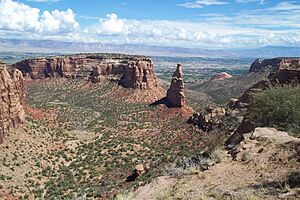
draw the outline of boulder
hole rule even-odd
[[[244,118],[244,120],[242,122],[230,137],[226,140],[225,145],[228,149],[232,149],[233,148],[240,143],[240,142],[244,140],[244,135],[253,132],[255,128],[254,124],[249,120],[246,118]]]
[[[172,76],[170,88],[168,89],[166,98],[171,107],[182,107],[186,104],[185,103],[184,84],[183,79],[182,67],[181,64],[177,64],[177,68],[175,72],[174,72]]]
[[[148,171],[150,167],[149,164],[140,164],[136,165],[136,166],[131,175],[127,177],[126,182],[131,182],[137,180],[135,179],[142,175]]]

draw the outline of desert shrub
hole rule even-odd
[[[277,129],[287,131],[296,135],[300,135],[300,86],[293,86],[289,85],[287,86],[274,87],[263,91],[265,92],[255,94],[252,99],[249,116],[251,120],[255,126],[267,126],[277,128]]]
[[[119,194],[113,199],[117,200],[131,200],[133,197],[133,193],[132,192],[128,192],[130,193]]]
[[[223,158],[224,158],[224,152],[221,148],[217,148],[215,149],[211,152],[210,152],[209,156],[211,160],[215,163],[221,163]]]

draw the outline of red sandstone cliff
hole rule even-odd
[[[300,58],[276,58],[274,59],[268,59],[261,61],[256,60],[251,66],[250,71],[255,72],[263,71],[267,69],[270,69],[270,74],[263,80],[255,84],[245,91],[241,97],[239,98],[238,102],[242,103],[246,103],[249,104],[251,99],[251,95],[262,91],[273,86],[294,83],[300,84]]]
[[[153,61],[149,58],[142,56],[134,56],[115,54],[77,54],[79,55],[61,56],[46,58],[37,58],[24,60],[13,65],[14,68],[21,70],[24,76],[29,77],[33,79],[37,79],[49,77],[83,78],[89,78],[92,82],[96,82],[100,81],[100,76],[119,75],[121,76],[120,85],[128,88],[149,89],[157,86],[156,77],[154,71]]]
[[[0,97],[0,144],[3,143],[4,136],[13,128],[17,127],[23,123],[25,114],[22,106],[22,102],[25,94],[24,85],[24,80],[21,72],[16,69],[11,76],[7,70],[5,63],[0,63],[0,92],[1,90]]]
[[[262,60],[258,59],[253,62],[250,67],[249,72],[257,72],[269,70],[272,71],[278,71],[284,69],[295,69],[300,68],[300,58],[274,58],[272,59],[268,59]]]

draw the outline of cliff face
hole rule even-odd
[[[284,69],[295,69],[300,68],[300,58],[274,58],[272,59],[268,59],[262,60],[258,59],[253,62],[249,70],[249,72],[257,72],[270,70],[271,71],[278,71]]]
[[[24,80],[21,72],[16,69],[11,76],[7,70],[5,63],[0,63],[0,89],[1,93],[0,100],[0,144],[3,143],[4,136],[13,128],[15,128],[22,124],[24,120],[25,114],[22,106],[22,102],[25,94],[24,85]]]
[[[129,87],[133,88],[144,89],[150,88],[157,87],[156,77],[153,68],[153,64],[152,60],[148,59],[150,60],[140,60],[134,63],[134,62],[129,65],[126,67],[124,69],[123,75],[119,83],[121,85],[125,87]]]
[[[268,59],[261,61],[256,60],[252,65],[252,70],[250,67],[250,71],[255,72],[263,71],[267,69],[271,69],[271,70],[268,76],[263,80],[255,84],[245,91],[242,96],[238,99],[238,103],[244,103],[249,104],[251,100],[251,97],[253,93],[258,93],[270,87],[278,85],[291,84],[291,83],[298,84],[300,83],[300,58],[286,58],[282,59],[280,58],[277,58],[273,59]],[[259,62],[262,64],[254,64],[257,63]]]
[[[172,107],[183,107],[185,104],[184,85],[183,79],[182,75],[183,75],[182,71],[182,67],[180,63],[179,65],[178,63],[176,71],[173,74],[170,87],[167,92],[167,97],[166,97],[169,103]]]
[[[29,77],[33,79],[37,79],[51,77],[81,78],[86,78],[90,77],[91,82],[97,82],[100,80],[99,76],[119,75],[121,76],[120,85],[130,88],[134,88],[145,89],[152,88],[157,86],[156,77],[154,72],[153,61],[149,58],[141,56],[134,56],[114,54],[77,54],[79,55],[62,56],[58,57],[29,59],[24,60],[13,65],[14,68],[21,70],[24,76]]]

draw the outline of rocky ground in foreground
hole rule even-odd
[[[208,170],[203,171],[198,168],[191,168],[187,171],[185,176],[165,176],[157,178],[148,185],[140,188],[133,193],[125,194],[122,196],[130,196],[130,198],[138,200],[163,199],[259,199],[300,199],[300,193],[299,187],[300,183],[300,169],[299,165],[300,155],[300,139],[290,136],[285,132],[281,132],[271,128],[257,128],[238,148],[230,152],[220,150],[215,156],[215,164]]]

